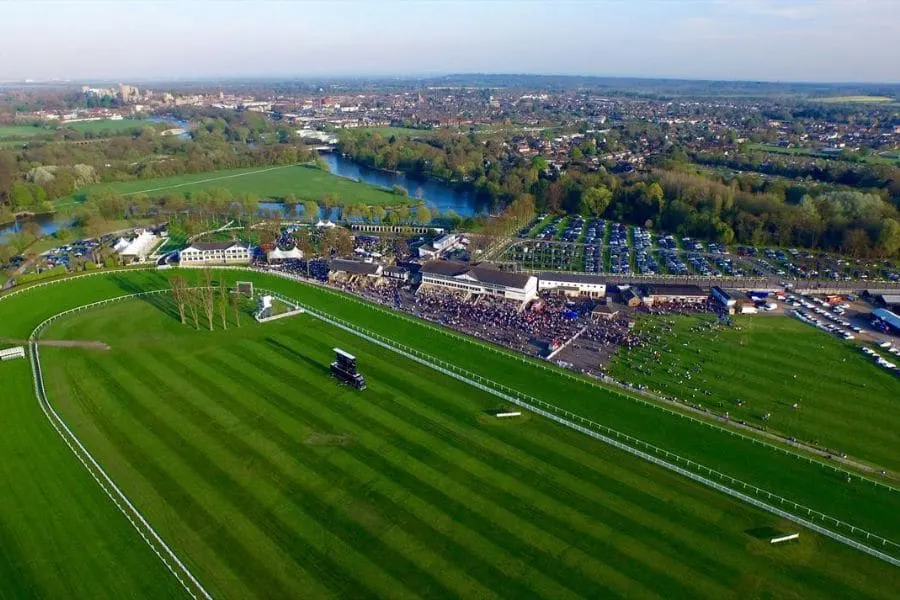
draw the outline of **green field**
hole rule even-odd
[[[29,125],[0,125],[0,141],[9,138],[24,139],[41,136],[53,136],[54,130],[41,126],[38,127]]]
[[[393,136],[400,138],[417,137],[415,136],[423,137],[433,135],[436,130],[426,129],[422,129],[402,127],[371,127],[359,128],[363,131],[367,131],[378,134],[385,138]]]
[[[838,96],[819,98],[814,100],[825,103],[888,103],[896,101],[893,97],[879,96],[853,95],[846,96]]]
[[[144,193],[152,197],[169,193],[182,193],[212,188],[226,188],[235,194],[246,192],[255,193],[264,198],[281,199],[292,192],[298,200],[320,200],[325,193],[337,194],[345,204],[391,205],[397,204],[402,200],[388,190],[371,185],[341,178],[308,165],[287,165],[273,167],[233,169],[161,178],[112,183],[83,188],[74,195],[57,201],[59,206],[75,204],[85,199],[93,189],[108,188],[124,195]]]
[[[829,154],[813,148],[795,147],[783,147],[772,144],[754,143],[744,145],[749,151],[764,152],[793,156],[804,156],[834,160],[845,160],[842,155]],[[892,158],[884,153],[864,155],[860,154],[854,155],[855,159],[865,163],[888,164],[896,164],[900,158]]]
[[[145,127],[154,127],[154,123],[149,121],[134,119],[124,119],[118,120],[104,119],[93,121],[80,121],[64,124],[64,127],[86,133],[100,134],[106,132],[117,133],[124,132],[135,129],[141,129]]]
[[[756,527],[786,528],[783,523],[534,416],[508,427],[484,418],[484,408],[499,408],[499,401],[304,317],[210,334],[180,327],[152,304],[131,302],[63,320],[44,336],[110,341],[114,348],[106,354],[47,348],[43,352],[67,415],[97,445],[105,466],[146,494],[146,511],[163,510],[164,519],[152,523],[184,543],[192,569],[212,569],[237,593],[267,574],[240,548],[217,551],[225,533],[263,529],[274,564],[273,595],[290,595],[295,579],[337,595],[384,595],[383,588],[399,580],[427,595],[468,595],[492,583],[495,572],[536,595],[566,596],[565,584],[586,596],[751,597],[890,597],[898,585],[896,569],[804,531],[801,544],[769,554],[771,546],[746,534]],[[664,411],[454,335],[336,293],[263,275],[239,272],[226,277],[254,281],[509,386],[894,540],[900,538],[900,495],[737,436]],[[0,336],[25,337],[37,322],[63,309],[108,297],[167,286],[160,272],[140,271],[72,280],[0,300]],[[321,370],[333,344],[345,346],[361,357],[375,398],[363,404],[334,390]],[[44,424],[29,388],[27,369],[21,369],[12,384],[26,420]],[[350,468],[374,453],[394,465],[385,487],[383,472],[366,463],[367,480]],[[17,509],[37,520],[54,493],[40,490],[35,503],[22,496]],[[450,507],[433,501],[433,489],[465,496],[474,516]],[[303,463],[305,447],[336,439],[346,445],[321,449],[326,466]],[[41,449],[52,463],[70,460],[62,443],[49,443]],[[465,479],[431,479],[415,488],[407,471]],[[279,569],[300,555],[305,569],[289,578]],[[344,552],[339,539],[366,556],[385,555],[376,568],[358,554]],[[539,567],[540,582],[518,566],[510,554]],[[125,537],[131,530],[116,514],[107,524]],[[202,519],[207,500],[224,526]],[[490,549],[466,536],[489,530]],[[380,516],[399,502],[404,509],[396,521]],[[41,556],[34,548],[22,554],[17,565]],[[352,587],[364,567],[369,588]],[[482,496],[503,508],[485,513]],[[417,534],[431,540],[425,550],[413,542]],[[433,525],[424,535],[413,517]],[[392,502],[373,505],[381,490]],[[210,580],[200,578],[217,592],[222,579]],[[64,559],[86,568],[76,553]],[[403,504],[420,498],[431,507]],[[190,506],[177,516],[169,507]],[[234,563],[250,567],[236,575]],[[235,513],[261,515],[261,522]],[[659,570],[669,587],[659,587]],[[243,482],[259,483],[248,491]]]
[[[611,375],[720,412],[728,411],[732,419],[741,420],[857,457],[895,471],[900,471],[900,449],[896,444],[900,418],[896,404],[900,394],[900,379],[866,359],[856,344],[840,340],[791,318],[761,315],[737,318],[735,327],[718,326],[712,317],[683,317],[645,318],[639,324],[639,330],[653,342],[649,345],[617,353],[610,369]],[[771,415],[768,421],[761,419],[767,412]]]
[[[535,416],[503,422],[489,414],[504,405],[494,398],[305,316],[260,326],[245,318],[242,327],[213,333],[179,325],[167,300],[133,300],[83,313],[54,324],[44,335],[55,339],[104,340],[113,347],[109,352],[54,348],[42,350],[50,395],[70,424],[170,543],[179,550],[214,597],[440,597],[593,598],[614,596],[684,598],[888,596],[900,580],[899,572],[827,540],[805,532],[801,544],[776,548],[752,533],[758,529],[795,530],[792,526]],[[357,354],[370,386],[360,393],[334,383],[326,372],[335,345]]]

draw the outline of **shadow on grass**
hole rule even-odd
[[[272,338],[266,338],[265,342],[271,346],[304,362],[315,370],[317,370],[325,374],[330,374],[330,370],[329,365],[321,363],[307,356],[302,354]]]
[[[761,527],[751,528],[743,532],[757,539],[764,540],[768,540],[785,534],[772,526],[762,526]]]
[[[146,294],[138,296],[134,298],[151,306],[172,318],[180,322],[180,316],[174,301],[170,294],[166,293],[158,293],[154,294]],[[112,274],[109,278],[116,286],[126,294],[135,294],[148,291],[146,289],[130,280],[129,278],[118,274]]]

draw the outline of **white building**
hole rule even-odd
[[[498,270],[490,265],[480,265],[473,267],[465,263],[454,261],[430,261],[421,267],[422,284],[476,294],[486,294],[521,301],[528,301],[537,298],[538,278],[532,275]]]
[[[598,277],[589,275],[556,273],[550,272],[544,272],[539,275],[538,287],[539,291],[550,290],[555,290],[572,296],[583,295],[595,298],[600,298],[606,296],[606,283]]]
[[[430,243],[422,245],[418,250],[418,254],[420,258],[438,258],[442,253],[455,247],[460,243],[460,238],[455,234],[446,234],[437,238]]]
[[[287,250],[282,250],[277,247],[267,253],[267,259],[268,263],[279,262],[286,260],[301,260],[304,256],[302,251],[295,246],[294,248]]]
[[[120,238],[113,248],[125,259],[135,262],[143,262],[161,239],[148,230],[136,230],[138,233],[137,237],[130,241]]]
[[[245,264],[250,262],[251,258],[250,248],[246,245],[239,242],[215,242],[211,243],[194,243],[180,251],[180,261],[182,265],[225,264]]]
[[[20,346],[12,347],[0,350],[0,361],[5,361],[14,359],[19,358],[25,358],[25,352],[24,347]]]

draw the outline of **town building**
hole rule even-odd
[[[239,242],[227,242],[193,243],[180,251],[180,264],[186,266],[212,264],[248,264],[252,258],[249,246]]]
[[[537,298],[538,277],[528,274],[502,271],[490,265],[482,264],[473,267],[466,263],[455,261],[430,261],[421,266],[422,286],[432,286],[475,294],[485,294],[525,302]]]
[[[606,297],[606,282],[597,276],[578,274],[568,274],[549,272],[543,272],[538,277],[538,291],[556,290],[567,295],[577,296],[581,295],[596,298]]]

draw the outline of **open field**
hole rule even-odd
[[[83,201],[92,189],[109,188],[123,195],[142,193],[152,196],[170,193],[182,193],[212,188],[226,188],[235,194],[248,192],[257,194],[264,198],[281,199],[292,192],[299,200],[320,200],[325,193],[337,194],[344,203],[394,205],[403,200],[387,190],[370,185],[335,176],[308,165],[287,165],[273,167],[234,169],[161,178],[102,184],[81,189],[72,196],[61,199],[56,203],[60,206],[72,205]]]
[[[0,479],[3,489],[0,499],[0,599],[48,598],[188,598],[180,586],[60,439],[40,410],[35,398],[30,367],[25,360],[0,363],[0,406],[3,412],[3,433],[0,437]]]
[[[754,143],[746,144],[747,150],[794,156],[804,156],[834,160],[844,160],[843,156],[825,153],[813,148],[793,147],[788,148],[779,146],[772,144]],[[865,163],[888,164],[897,164],[900,158],[893,158],[888,154],[883,153],[879,154],[860,155],[857,157],[859,161]]]
[[[544,362],[527,360],[422,323],[338,293],[261,274],[241,271],[227,273],[229,279],[251,280],[301,300],[310,307],[316,307],[434,356],[550,403],[672,453],[739,479],[753,495],[753,485],[766,491],[756,497],[766,500],[769,492],[841,520],[845,525],[828,524],[841,532],[865,541],[866,530],[894,541],[900,539],[900,492],[844,474],[831,466],[757,442],[721,427],[684,418],[644,401],[596,386],[585,380],[547,366]],[[168,287],[162,275],[148,270],[80,279],[43,287],[37,297],[27,290],[0,302],[0,315],[11,315],[1,320],[0,333],[8,337],[27,336],[33,324],[64,308],[130,292]]]
[[[895,102],[894,98],[882,96],[849,95],[851,96],[837,96],[820,98],[816,98],[815,101],[826,103],[884,103]]]
[[[149,121],[136,119],[124,119],[118,120],[104,119],[93,121],[78,121],[64,124],[63,127],[86,133],[99,134],[105,132],[111,132],[115,133],[148,127],[154,127],[155,124]]]
[[[772,548],[766,531],[796,528],[536,416],[498,422],[488,411],[501,407],[499,400],[305,316],[260,326],[245,319],[242,327],[208,333],[179,325],[166,298],[149,300],[131,300],[68,317],[47,329],[48,338],[102,339],[113,346],[109,353],[47,347],[42,352],[51,396],[72,426],[216,597],[438,597],[597,598],[889,597],[900,583],[900,571],[806,531],[798,544]],[[334,383],[325,372],[336,344],[357,355],[370,387],[361,393]]]
[[[841,452],[845,452],[900,472],[900,451],[895,441],[900,424],[897,402],[900,397],[900,379],[865,358],[854,343],[842,341],[791,318],[767,315],[747,317],[736,317],[736,327],[718,326],[713,317],[644,317],[637,326],[653,341],[648,346],[617,352],[610,369],[611,375],[720,412],[728,411],[732,419],[745,421]],[[771,415],[767,422],[762,418],[767,412]],[[796,401],[800,409],[791,408]]]
[[[401,127],[370,127],[360,128],[361,131],[368,131],[373,133],[377,133],[383,137],[388,138],[392,136],[400,138],[405,138],[419,136],[427,136],[434,135],[438,130]]]
[[[8,138],[25,139],[40,136],[52,136],[54,130],[43,127],[39,127],[28,125],[0,125],[0,140]]]

